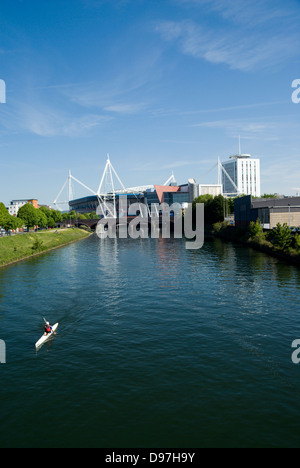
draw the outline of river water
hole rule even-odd
[[[182,240],[100,240],[94,237],[0,271],[0,338],[6,342],[7,363],[0,365],[0,447],[49,447],[160,448],[300,446],[300,401],[299,397],[300,367],[291,362],[292,342],[300,337],[300,270],[261,253],[217,240],[207,243],[200,251],[187,251]],[[53,323],[60,321],[59,335],[37,353],[33,346],[43,332],[43,316]]]

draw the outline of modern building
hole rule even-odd
[[[234,209],[236,226],[246,227],[249,226],[250,222],[259,220],[265,229],[272,229],[277,226],[278,223],[285,224],[285,223],[291,227],[300,227],[300,197],[293,197],[262,199],[253,199],[250,195],[235,199],[235,205]]]
[[[150,213],[152,205],[161,205],[162,203],[166,203],[170,206],[176,203],[181,205],[183,209],[199,195],[198,186],[194,180],[190,178],[188,184],[178,186],[173,183],[169,186],[165,186],[156,185],[144,191],[133,193],[116,193],[115,197],[117,213],[119,213],[120,198],[127,196],[127,203],[128,207],[133,204],[139,203],[147,204]],[[100,203],[98,196],[90,196],[84,198],[71,201],[69,203],[70,210],[74,210],[78,213],[84,214],[96,211]],[[114,199],[113,195],[107,195],[107,202],[113,203]]]
[[[199,196],[208,195],[210,195],[214,197],[221,195],[223,195],[223,186],[221,185],[205,184],[201,184],[203,185],[199,185]]]
[[[222,176],[223,194],[229,196],[235,196],[243,194],[246,195],[251,195],[254,197],[261,197],[260,159],[254,159],[248,154],[240,154],[238,155],[231,156],[229,161],[224,162],[221,164]]]
[[[145,195],[145,202],[151,211],[152,204],[153,205],[157,206],[165,203],[170,206],[176,203],[180,204],[184,208],[190,201],[191,194],[189,190],[194,188],[190,184],[179,186],[160,186],[156,185],[153,189],[147,190],[144,195]]]
[[[11,201],[9,206],[7,207],[8,211],[11,216],[17,216],[20,208],[29,203],[30,204],[35,208],[37,209],[38,207],[38,200],[36,199],[24,199],[20,200],[15,200]]]
[[[101,202],[98,196],[89,196],[79,199],[73,200],[69,202],[69,206],[70,210],[74,210],[77,213],[81,214],[85,214],[89,213],[96,212]],[[144,203],[145,199],[143,193],[135,193],[137,194],[129,193],[124,194],[115,194],[116,208],[119,214],[120,197],[127,197],[127,205],[128,207],[133,204],[138,203]],[[106,202],[109,203],[114,203],[113,195],[108,194]],[[122,207],[124,204],[123,200]]]

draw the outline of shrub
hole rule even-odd
[[[276,227],[273,231],[273,242],[276,247],[281,250],[287,250],[291,247],[293,240],[293,236],[291,231],[289,227],[286,223],[282,226],[279,222]]]
[[[295,247],[298,253],[300,250],[300,235],[298,234],[296,234],[295,239]]]
[[[43,250],[44,246],[43,241],[37,238],[36,238],[32,247],[32,250],[35,252],[41,252]]]
[[[255,221],[257,222],[251,222],[249,228],[249,235],[252,240],[258,240],[263,238],[264,236],[264,234],[262,226],[259,220]]]
[[[225,221],[223,222],[218,222],[213,225],[213,230],[215,233],[219,233],[221,231],[226,229],[229,225],[229,223]]]

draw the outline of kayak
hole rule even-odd
[[[52,333],[49,334],[45,336],[42,336],[40,340],[37,342],[35,346],[37,350],[39,348],[47,342],[56,331],[59,325],[57,322],[52,328]]]

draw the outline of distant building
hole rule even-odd
[[[85,214],[89,213],[96,212],[101,202],[98,196],[89,196],[79,199],[73,200],[69,202],[69,209],[74,211],[80,214]],[[144,194],[138,193],[128,193],[124,194],[116,194],[115,197],[117,213],[120,203],[120,198],[126,196],[127,196],[127,203],[128,207],[135,203],[144,203]],[[106,202],[113,204],[114,201],[113,196],[108,194]]]
[[[150,210],[152,205],[160,205],[164,202],[170,206],[176,203],[180,204],[184,209],[190,202],[192,198],[194,201],[194,192],[195,184],[190,180],[188,184],[180,186],[154,186],[154,189],[147,190],[144,195],[145,197],[145,202],[149,207]]]
[[[199,196],[208,195],[210,195],[214,197],[221,195],[223,195],[223,187],[222,185],[204,184],[205,185],[201,184],[203,185],[199,185]]]
[[[254,197],[261,197],[260,159],[255,159],[250,156],[252,155],[244,154],[231,156],[229,161],[221,163],[222,175],[223,194],[229,196],[235,196],[240,194],[251,195]]]
[[[120,205],[120,197],[127,196],[128,207],[133,204],[140,203],[146,204],[151,211],[151,205],[160,205],[164,202],[170,206],[175,203],[181,204],[182,208],[186,208],[189,203],[193,202],[198,195],[198,186],[194,180],[190,179],[187,184],[179,186],[173,183],[167,186],[156,185],[144,191],[133,193],[116,193],[115,196],[117,213]],[[99,198],[96,196],[90,196],[84,198],[70,201],[69,204],[70,209],[82,214],[89,213],[97,210],[100,202]],[[108,202],[113,203],[113,195],[108,194],[107,199]]]
[[[273,199],[253,199],[250,195],[235,199],[235,205],[234,209],[236,226],[240,226],[245,227],[249,226],[250,222],[259,220],[265,229],[272,229],[277,226],[278,223],[283,224],[285,223],[291,227],[300,227],[300,197],[290,197]]]
[[[7,209],[8,209],[8,211],[11,216],[17,216],[20,208],[29,203],[30,204],[35,208],[37,209],[38,207],[38,200],[36,199],[24,199],[22,200],[14,200],[10,202],[10,204]]]

